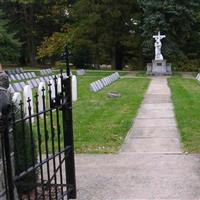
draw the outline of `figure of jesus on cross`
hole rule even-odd
[[[166,37],[165,35],[161,35],[160,32],[159,30],[158,35],[152,37],[155,39],[155,46],[154,44],[155,48],[155,60],[163,60],[163,55],[162,57],[161,51],[162,45],[161,40]]]

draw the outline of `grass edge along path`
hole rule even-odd
[[[198,81],[196,80],[189,79],[185,79],[180,77],[173,77],[168,79],[168,82],[172,92],[172,99],[174,106],[174,110],[175,112],[179,130],[180,130],[181,138],[184,147],[184,151],[190,153],[200,153],[200,108],[199,104],[200,100],[200,85]]]
[[[149,83],[151,81],[148,79],[122,79],[116,82],[97,93],[91,93],[88,88],[90,83],[97,79],[94,77],[79,77],[78,82],[78,88],[79,100],[74,104],[74,108],[73,112],[74,116],[74,135],[75,147],[76,153],[114,153],[118,151],[123,143],[126,136],[128,132],[132,125],[133,118],[135,117],[143,99]],[[115,92],[119,92],[122,96],[116,99],[110,98],[107,97],[107,93],[112,91]]]

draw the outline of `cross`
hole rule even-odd
[[[160,40],[166,37],[165,35],[161,35],[160,32],[159,30],[158,35],[152,37],[155,39],[159,39]]]

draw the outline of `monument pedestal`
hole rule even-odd
[[[147,75],[171,75],[172,73],[171,65],[169,62],[168,64],[166,60],[152,60],[152,63],[148,63],[147,66]]]

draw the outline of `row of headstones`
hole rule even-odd
[[[24,112],[26,116],[29,116],[29,106],[28,99],[30,99],[31,115],[35,114],[34,113],[33,99],[33,95],[32,88],[29,86],[31,85],[25,85],[23,89],[23,95],[19,92],[15,92],[13,95],[12,100],[16,107],[20,107],[20,103],[21,101],[23,102],[24,108]],[[45,82],[40,82],[37,90],[38,96],[38,108],[39,112],[42,112],[44,110],[43,99],[43,95],[46,97],[48,94],[48,90]],[[73,102],[77,101],[78,97],[77,92],[77,79],[75,75],[73,75],[72,78],[72,100]],[[52,79],[48,82],[50,82],[51,95],[50,99],[55,99],[56,97],[55,82],[56,81]],[[57,92],[60,93],[62,92],[62,83],[60,76],[57,80]],[[34,119],[32,119],[32,122],[34,122]],[[23,97],[23,101],[22,99],[22,95]]]
[[[97,92],[101,90],[105,87],[111,84],[121,78],[120,77],[120,76],[118,72],[116,72],[111,75],[101,79],[102,80],[98,80],[90,84],[90,91],[93,92]]]
[[[46,69],[40,70],[40,75],[42,76],[51,75],[52,74],[52,70],[49,68],[50,69]]]
[[[11,81],[18,81],[30,79],[35,78],[37,77],[35,73],[36,72],[27,72],[29,73],[24,73],[14,74],[8,75]]]
[[[200,74],[199,72],[196,78],[199,82],[200,80]]]
[[[47,77],[42,77],[34,79],[29,80],[25,82],[20,82],[12,84],[10,84],[9,90],[11,93],[18,92],[22,92],[24,88],[25,85],[28,85],[32,88],[30,89],[37,88],[39,86],[40,82],[43,82],[48,84],[50,80],[55,78],[55,76],[47,76],[49,77],[45,76]],[[65,78],[67,77],[66,73],[63,73],[63,77]],[[60,75],[56,75],[57,79],[61,76]]]
[[[17,68],[13,70],[8,70],[4,71],[9,75],[12,75],[24,73],[24,72],[23,68]]]

